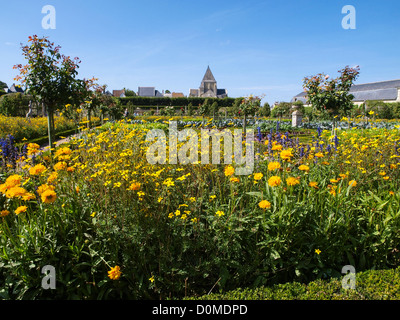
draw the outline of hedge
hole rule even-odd
[[[190,103],[195,107],[200,105],[204,103],[207,98],[210,104],[217,102],[219,107],[231,107],[237,98],[211,98],[189,97],[181,97],[177,98],[163,97],[146,97],[134,96],[132,97],[126,97],[118,98],[122,105],[126,106],[130,101],[133,106],[170,106],[183,107],[189,105]]]
[[[184,300],[400,300],[400,266],[396,269],[380,270],[372,270],[356,273],[356,285],[355,289],[343,289],[342,284],[342,278],[333,278],[329,280],[317,280],[306,284],[295,282],[275,285],[271,287],[261,287],[253,289],[249,288],[243,289],[238,289],[224,293],[215,293],[198,297],[188,297]]]

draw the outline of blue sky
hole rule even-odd
[[[78,56],[82,61],[79,71],[79,78],[98,77],[100,84],[107,84],[109,90],[127,88],[137,91],[138,86],[155,86],[159,91],[168,89],[188,95],[191,88],[198,88],[208,65],[214,74],[219,88],[226,88],[230,97],[265,94],[264,100],[271,104],[276,101],[289,101],[293,96],[302,91],[302,78],[322,72],[336,78],[337,71],[348,65],[360,65],[361,71],[358,83],[400,79],[400,18],[400,1],[388,0],[377,1],[367,0],[333,0],[242,1],[230,0],[199,1],[185,0],[128,1],[58,0],[20,0],[17,5],[10,1],[2,3],[0,14],[0,80],[11,86],[17,71],[12,69],[14,64],[25,62],[21,54],[20,43],[26,44],[29,35],[47,36],[56,44],[61,46],[61,52],[74,57]],[[346,30],[342,28],[342,8],[346,5],[353,5],[356,10],[356,30]],[[56,30],[42,29],[42,8],[47,4],[56,8]]]

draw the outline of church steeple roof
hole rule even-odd
[[[204,76],[202,82],[207,81],[209,81],[216,82],[216,81],[211,71],[209,65]]]

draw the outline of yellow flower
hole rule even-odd
[[[50,174],[47,180],[47,183],[50,184],[56,181],[58,177],[58,173],[56,172],[54,172]]]
[[[10,214],[10,211],[6,210],[2,210],[0,213],[0,217],[4,217]]]
[[[40,186],[39,186],[37,190],[38,194],[41,196],[45,191],[50,190],[54,190],[55,188],[55,187],[51,185],[44,184]]]
[[[18,175],[11,175],[6,179],[5,184],[7,188],[11,188],[16,186],[20,186],[21,184],[22,178],[23,180],[22,176]]]
[[[24,188],[17,186],[16,186],[7,190],[6,195],[7,198],[12,198],[23,197],[27,192]]]
[[[255,173],[254,176],[254,180],[261,180],[263,176],[263,174],[261,173]]]
[[[236,183],[240,181],[238,177],[232,177],[231,176],[230,181]]]
[[[168,186],[166,187],[174,186],[174,181],[172,181],[172,178],[168,178],[162,182],[164,183],[163,184]]]
[[[308,172],[310,170],[309,166],[305,165],[300,165],[298,168],[299,170]]]
[[[268,165],[268,169],[269,171],[273,171],[277,169],[280,169],[281,168],[281,164],[278,162],[270,162]]]
[[[27,207],[25,206],[21,206],[19,207],[15,210],[15,214],[18,215],[21,213],[23,213],[27,211]]]
[[[210,201],[214,200],[216,197],[216,195],[212,195],[209,197]]]
[[[282,148],[282,145],[278,144],[274,144],[276,145],[272,146],[271,150],[274,151],[278,151],[282,150],[283,146]]]
[[[309,186],[314,188],[317,189],[318,189],[318,183],[316,182],[311,182],[310,181]]]
[[[149,279],[149,280],[152,284],[155,280],[154,276],[151,276]]]
[[[128,190],[135,191],[139,190],[141,186],[141,184],[137,182],[133,182],[128,189]]]
[[[280,156],[283,160],[289,160],[293,157],[292,150],[293,149],[289,149],[281,151]]]
[[[258,204],[260,208],[264,209],[268,209],[271,208],[271,204],[270,202],[266,200],[261,200],[263,201],[259,202],[259,204]]]
[[[316,152],[315,157],[322,158],[324,156],[323,153],[317,153]]]
[[[119,266],[115,266],[115,267],[108,271],[108,277],[113,280],[118,280],[120,278],[121,274],[120,268]]]
[[[321,252],[321,250],[317,249],[316,248],[315,253],[317,253],[319,255]]]
[[[46,171],[46,167],[42,164],[38,164],[34,166],[35,167],[30,168],[29,173],[32,175],[39,175],[45,171]]]
[[[230,165],[226,167],[224,171],[225,176],[230,176],[234,174],[235,170],[233,166]]]
[[[22,196],[22,200],[27,201],[35,199],[36,197],[33,193],[29,193],[27,192],[26,194]]]
[[[56,193],[52,190],[48,189],[49,190],[44,191],[41,195],[42,202],[47,203],[53,203],[55,202],[57,197]]]
[[[349,186],[354,187],[358,184],[357,183],[355,180],[351,180],[350,182],[349,180]]]
[[[219,210],[219,211],[216,212],[216,216],[217,215],[220,217],[224,215],[225,215],[224,212]]]
[[[286,181],[287,185],[292,186],[294,186],[300,183],[299,179],[292,177],[290,177],[286,179]]]
[[[59,162],[54,165],[54,170],[58,171],[65,170],[67,167],[67,163],[63,161]]]
[[[281,178],[278,176],[273,176],[269,178],[268,182],[269,186],[274,187],[279,186],[281,183]]]

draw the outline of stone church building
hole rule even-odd
[[[202,81],[199,89],[190,89],[189,97],[199,97],[220,98],[224,98],[228,96],[227,94],[227,90],[225,89],[218,89],[217,86],[217,82],[214,77],[211,71],[209,65],[208,67]]]

